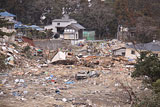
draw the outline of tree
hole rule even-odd
[[[160,61],[158,57],[152,53],[148,52],[142,52],[140,58],[137,59],[137,63],[135,65],[135,70],[132,74],[133,77],[146,76],[148,76],[152,82],[154,82],[159,79],[160,79]]]
[[[2,0],[0,3],[0,8],[6,9],[5,10],[17,15],[17,20],[21,21],[26,24],[43,24],[47,24],[51,23],[51,19],[52,20],[55,18],[60,18],[62,15],[62,6],[63,8],[65,4],[65,0],[33,0],[10,0],[12,1],[6,0]],[[46,19],[41,22],[41,16],[42,16],[45,15],[46,17]]]
[[[160,33],[159,27],[160,28],[159,24],[160,20],[159,21],[160,17],[159,13],[157,16],[158,11],[157,10],[159,9],[160,1],[156,0],[148,0],[150,1],[142,0],[116,0],[115,3],[115,14],[118,21],[118,24],[130,28],[134,27],[135,29],[135,34],[133,39],[132,37],[132,40],[140,42],[149,42],[153,40],[154,39],[160,39],[160,37],[158,36]]]
[[[133,20],[134,12],[133,13],[132,9],[130,9],[128,3],[129,5],[129,1],[127,0],[116,0],[115,3],[115,15],[118,21],[119,26],[120,25],[129,26],[129,27],[134,25],[134,18]]]
[[[96,35],[98,35],[100,39],[101,38],[104,36],[106,36],[107,31],[107,26],[113,18],[111,17],[115,15],[114,14],[112,11],[113,6],[110,4],[113,4],[114,1],[113,0],[109,0],[104,2],[98,0],[92,0],[89,4],[88,0],[34,0],[36,1],[30,0],[11,0],[13,1],[2,0],[0,6],[0,7],[5,9],[10,12],[17,15],[17,20],[22,21],[22,23],[27,24],[31,24],[44,25],[51,24],[52,20],[56,18],[61,18],[64,12],[70,15],[71,17],[76,19],[79,23],[83,25],[88,29],[92,30],[96,30]]]
[[[84,0],[80,0],[78,9],[77,10],[77,11],[71,14],[71,17],[75,18],[79,23],[83,25],[87,28],[91,30],[95,30],[96,32],[96,34],[99,39],[104,38],[106,38],[107,34],[107,27],[112,20],[114,15],[112,11],[112,10],[111,6],[107,3],[101,2],[102,1],[92,0],[90,4],[88,1]]]
[[[108,32],[108,38],[114,39],[116,36],[117,32],[118,22],[116,18],[114,17],[112,21],[110,21],[107,27],[107,32],[108,30],[107,34]]]
[[[149,38],[152,38],[156,36],[157,39],[160,39],[160,35],[159,37],[160,31],[160,10],[159,12],[160,5],[160,1],[158,0],[147,0],[149,1],[143,0],[107,0],[103,1],[99,0],[91,0],[89,3],[88,0],[33,0],[1,0],[0,3],[0,8],[6,9],[8,11],[12,13],[17,15],[17,19],[23,23],[25,24],[29,24],[46,25],[51,24],[52,20],[56,18],[61,18],[64,12],[65,13],[69,14],[72,18],[74,18],[81,24],[85,27],[90,30],[95,30],[96,32],[97,37],[102,38],[107,36],[105,35],[110,35],[107,37],[111,37],[113,38],[116,32],[118,24],[119,25],[123,25],[129,27],[135,27],[136,29],[135,41],[142,41],[138,39],[141,38],[145,37]],[[145,42],[149,42],[149,39],[146,41]]]
[[[141,95],[141,99],[134,104],[135,107],[159,107],[160,105],[160,101],[159,103],[160,99],[160,60],[157,56],[152,53],[148,52],[145,52],[141,53],[141,55],[139,59],[138,57],[137,64],[135,64],[135,70],[132,74],[132,78],[133,77],[148,76],[150,81],[149,82],[147,77],[147,82],[145,79],[145,82],[149,83],[149,88],[153,90],[153,93],[150,95],[145,96],[144,99]]]

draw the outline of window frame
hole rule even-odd
[[[131,50],[131,54],[135,55],[135,51],[133,50]]]

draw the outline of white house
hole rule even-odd
[[[83,39],[83,31],[85,28],[79,24],[77,23],[73,23],[69,25],[64,29],[64,39],[69,40],[74,40]]]
[[[47,29],[52,29],[52,31],[55,35],[59,35],[61,39],[67,40],[71,40],[71,44],[72,42],[73,40],[74,42],[74,44],[79,42],[76,42],[83,39],[83,31],[85,28],[81,25],[78,23],[77,22],[77,21],[73,19],[69,19],[69,16],[68,15],[64,15],[61,19],[55,19],[52,21],[52,25],[45,26],[44,28]]]
[[[52,32],[55,33],[63,34],[65,27],[66,27],[71,24],[73,23],[77,23],[77,21],[73,19],[68,19],[70,18],[66,15],[63,15],[65,16],[60,19],[55,19],[53,20],[51,25],[48,25],[43,28],[48,29],[52,29]]]

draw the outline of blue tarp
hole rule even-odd
[[[24,25],[20,22],[16,22],[18,23],[14,24],[14,28],[25,28]]]
[[[34,28],[38,28],[40,26],[32,25],[29,27]]]
[[[38,26],[34,25],[30,25],[32,26],[28,26],[31,28],[37,30],[44,30]]]
[[[66,81],[68,82],[64,82],[67,84],[74,84],[74,81]]]
[[[16,17],[16,15],[6,12],[0,12],[0,16],[9,17]]]
[[[41,30],[45,30],[43,29],[38,26],[34,25],[28,26],[29,25],[24,25],[20,22],[19,22],[15,24],[14,27],[15,28],[30,28],[41,31]]]
[[[22,25],[26,28],[29,28],[29,26],[27,25]]]
[[[18,23],[14,24],[14,28],[29,28],[29,26],[25,25],[24,25],[20,22],[16,22]]]
[[[45,29],[40,28],[36,28],[36,30],[37,30],[41,31]]]
[[[45,29],[43,29],[38,26],[34,25],[28,26],[29,25],[24,25],[20,22],[16,22],[18,23],[15,23],[14,28],[30,28],[41,31],[43,30]],[[9,17],[16,17],[16,15],[6,12],[0,12],[0,16]]]

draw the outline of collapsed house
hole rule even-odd
[[[160,41],[153,41],[153,42],[142,44],[133,45],[132,43],[132,45],[128,45],[126,49],[126,53],[125,57],[135,59],[140,56],[140,53],[145,51],[149,51],[156,55],[156,56],[160,57]]]
[[[153,53],[157,56],[159,57],[160,55],[160,42],[158,41],[153,41],[153,42],[142,44],[143,43],[139,44],[134,44],[136,45],[132,44],[127,44],[124,46],[116,48],[112,50],[112,54],[115,56],[125,56],[126,58],[133,59],[138,59],[136,58],[140,57],[140,53],[146,51],[152,52]]]

